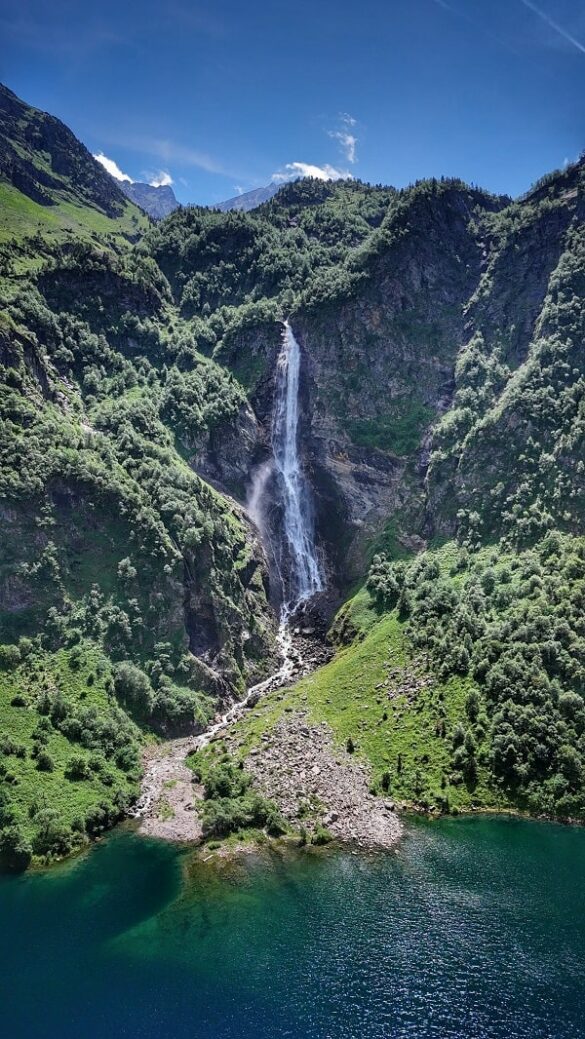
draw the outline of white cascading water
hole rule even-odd
[[[277,365],[276,389],[272,419],[271,437],[273,458],[264,462],[256,471],[248,498],[248,512],[261,531],[266,535],[265,512],[265,499],[271,478],[276,475],[283,520],[282,536],[284,564],[281,573],[284,594],[277,638],[281,663],[279,669],[267,678],[249,688],[243,700],[234,704],[204,733],[192,742],[196,748],[202,748],[239,717],[246,706],[271,689],[285,685],[294,678],[293,641],[289,620],[296,610],[324,587],[322,571],[315,545],[311,503],[309,489],[303,473],[299,453],[299,397],[300,349],[287,320],[284,324],[283,342]]]
[[[324,587],[322,571],[315,545],[312,512],[309,489],[303,473],[299,453],[299,396],[300,350],[289,324],[285,322],[282,348],[278,360],[275,397],[272,420],[272,442],[273,458],[263,463],[255,473],[248,500],[248,512],[260,530],[266,535],[265,512],[266,497],[270,481],[275,475],[282,509],[283,528],[280,538],[281,544],[283,598],[278,635],[280,667],[274,674],[249,688],[243,700],[233,703],[202,735],[174,741],[173,745],[180,765],[188,752],[203,748],[240,717],[245,708],[272,689],[285,685],[295,677],[295,667],[292,632],[289,620],[296,610]],[[161,793],[156,784],[147,784],[131,814],[138,818],[150,812]]]
[[[287,565],[284,579],[285,593],[282,611],[283,620],[323,588],[323,577],[315,545],[311,502],[299,455],[299,399],[300,347],[287,320],[284,327],[283,345],[278,359],[275,398],[272,422],[272,448],[283,513],[283,537]]]

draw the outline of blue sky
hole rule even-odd
[[[494,191],[519,194],[545,172],[575,159],[585,146],[585,2],[577,0],[305,0],[265,2],[154,0],[86,0],[0,0],[0,79],[24,99],[60,117],[94,153],[101,152],[133,179],[171,179],[179,200],[212,203],[311,165],[327,175],[350,173],[365,180],[402,186],[423,176],[457,175]]]

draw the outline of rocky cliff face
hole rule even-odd
[[[427,481],[427,531],[449,536],[456,532],[475,540],[508,534],[514,540],[535,536],[552,525],[576,532],[582,530],[575,507],[582,493],[579,463],[582,453],[581,402],[584,370],[578,344],[582,342],[583,298],[583,219],[585,215],[585,168],[583,162],[552,178],[486,226],[486,264],[479,282],[464,311],[464,344],[455,366],[455,394],[451,408],[435,429]]]
[[[567,340],[557,302],[565,294],[578,297],[579,247],[576,235],[583,216],[583,165],[578,165],[548,179],[518,203],[492,197],[458,183],[424,183],[398,196],[387,195],[383,217],[376,216],[365,235],[360,232],[336,263],[309,271],[296,304],[276,282],[273,300],[241,304],[237,319],[213,326],[217,340],[213,355],[245,385],[258,424],[252,458],[259,461],[265,453],[273,392],[273,374],[282,327],[274,318],[288,313],[303,350],[303,451],[316,495],[318,528],[327,556],[332,586],[341,591],[363,574],[375,545],[397,552],[418,547],[434,536],[469,535],[471,514],[482,511],[483,537],[514,527],[519,509],[548,510],[555,493],[559,501],[554,517],[566,510],[566,491],[550,488],[547,507],[537,503],[542,495],[529,473],[552,436],[555,422],[571,438],[570,410],[577,408],[582,365]],[[566,354],[565,365],[575,362],[574,388],[563,387],[566,424],[557,416],[526,424],[521,416],[543,392],[559,395],[560,354],[552,366],[543,362],[552,337]],[[301,206],[294,196],[286,232],[301,219],[320,240],[325,231],[317,216],[332,200],[328,196]],[[235,227],[213,228],[217,242],[225,232],[233,256]],[[522,463],[523,438],[536,443],[530,462]],[[205,277],[225,277],[219,266]],[[514,465],[507,456],[507,444],[513,443]]]
[[[161,219],[173,212],[179,205],[173,190],[169,185],[157,186],[145,183],[122,181],[118,184],[125,195],[154,219]]]
[[[306,399],[308,423],[307,450],[319,490],[321,531],[336,570],[351,582],[364,572],[367,552],[390,518],[398,520],[404,538],[422,531],[423,493],[430,429],[449,407],[453,393],[455,361],[464,339],[463,305],[477,284],[483,264],[481,244],[470,226],[479,199],[472,192],[455,189],[413,198],[406,219],[399,213],[400,227],[390,224],[386,233],[393,235],[387,249],[366,258],[359,287],[348,299],[304,308],[293,318],[304,346],[307,366]]]

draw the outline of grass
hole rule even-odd
[[[242,752],[245,756],[286,712],[304,709],[315,723],[324,721],[329,725],[340,748],[345,748],[350,738],[358,755],[371,766],[373,786],[382,793],[382,774],[389,773],[389,796],[407,805],[448,805],[451,810],[465,811],[473,807],[504,808],[509,806],[501,792],[490,787],[487,770],[480,766],[477,784],[469,790],[464,782],[451,783],[451,735],[458,722],[465,720],[465,702],[472,680],[456,677],[443,684],[426,671],[423,662],[413,657],[400,622],[394,612],[374,620],[359,594],[359,610],[365,622],[365,637],[340,651],[332,661],[286,691],[269,695],[237,725],[243,741]]]
[[[114,219],[90,206],[77,205],[73,202],[63,199],[53,206],[40,205],[13,186],[4,182],[0,186],[0,244],[11,243],[26,244],[26,240],[40,234],[48,245],[60,242],[70,237],[76,240],[108,235],[113,236],[120,244],[145,232],[149,225],[146,216],[135,206],[128,201],[123,216]],[[39,256],[29,258],[27,270],[33,262],[39,263]]]

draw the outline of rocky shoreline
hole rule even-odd
[[[284,817],[296,828],[305,826],[309,833],[319,826],[324,827],[336,840],[369,849],[393,847],[401,837],[402,827],[392,802],[376,796],[370,792],[370,774],[366,764],[334,744],[332,731],[326,723],[312,724],[304,710],[284,715],[270,732],[263,735],[258,746],[253,748],[246,759],[245,768],[252,774],[256,786],[263,795],[273,800]],[[232,733],[223,738],[227,748],[233,752],[238,751],[238,734]]]
[[[365,764],[334,744],[331,729],[324,723],[312,724],[303,710],[284,716],[248,755],[244,764],[259,792],[275,802],[282,815],[299,832],[305,829],[309,837],[322,827],[336,840],[364,849],[393,848],[401,837],[402,826],[392,801],[377,797],[369,791],[370,775]],[[198,808],[202,798],[202,788],[193,781],[193,773],[185,763],[186,754],[197,748],[200,737],[193,737],[150,748],[145,757],[145,772],[140,807],[137,814],[140,819],[139,831],[144,835],[177,842],[201,843],[203,836]],[[239,752],[239,734],[231,729],[222,734],[222,741],[228,750],[235,754]]]
[[[185,763],[185,759],[190,751],[194,749],[195,738],[188,738],[149,748],[144,757],[144,774],[140,802],[135,814],[141,820],[139,830],[143,835],[179,842],[199,842],[202,838],[202,829],[197,806],[202,796],[202,789],[193,782],[193,772]]]

